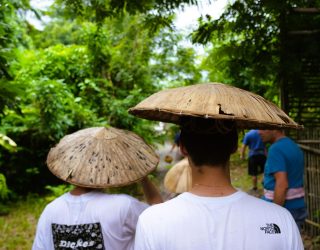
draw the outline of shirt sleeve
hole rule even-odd
[[[267,163],[269,167],[269,171],[267,171],[271,174],[277,172],[287,172],[286,166],[286,162],[284,156],[279,149],[271,147],[269,151],[267,159]]]
[[[291,247],[290,245],[288,249],[297,250],[304,250],[304,246],[302,240],[300,232],[296,223],[292,217],[291,219],[292,226],[291,243]]]
[[[125,229],[126,233],[130,234],[134,234],[136,230],[137,222],[140,215],[149,205],[138,200],[134,198],[130,197],[130,204],[128,207],[127,215],[125,219]]]
[[[44,250],[53,249],[53,244],[51,241],[52,237],[50,224],[46,223],[46,210],[44,210],[39,219],[37,226],[35,238],[33,243],[32,250]]]
[[[248,134],[245,134],[244,139],[243,137],[242,144],[243,144],[248,146],[249,144],[249,138]]]

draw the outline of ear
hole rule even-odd
[[[186,157],[188,156],[188,153],[184,145],[183,144],[182,145],[180,141],[180,146],[179,146],[181,154]]]

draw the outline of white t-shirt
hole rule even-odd
[[[97,191],[93,191],[88,193],[77,196],[67,193],[56,199],[46,206],[40,217],[37,228],[36,236],[33,245],[32,250],[69,249],[132,249],[137,221],[139,216],[148,205],[139,201],[136,199],[124,194],[115,195],[105,194]]]
[[[282,207],[251,196],[241,191],[225,197],[202,197],[186,192],[171,200],[161,204],[155,205],[147,209],[140,215],[137,227],[135,242],[135,250],[194,250],[261,250],[265,249],[276,250],[302,250],[303,246],[300,234],[296,224],[291,215],[286,209]]]

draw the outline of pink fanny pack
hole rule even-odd
[[[291,188],[287,190],[286,196],[286,200],[290,200],[298,198],[301,198],[305,196],[304,188],[302,187],[298,188]],[[274,199],[274,191],[270,190],[268,190],[264,189],[264,194],[265,198],[272,200]]]

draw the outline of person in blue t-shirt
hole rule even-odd
[[[258,132],[258,130],[250,130],[250,131],[246,133],[243,139],[242,146],[240,150],[240,158],[243,159],[245,158],[245,154],[247,146],[249,148],[248,161],[248,174],[253,177],[252,178],[253,187],[251,191],[256,192],[257,192],[257,185],[258,175],[263,173],[264,171],[264,167],[266,160],[266,149],[264,144]]]
[[[269,149],[264,172],[264,193],[263,200],[271,201],[288,209],[293,216],[300,229],[307,215],[306,205],[304,199],[303,177],[304,171],[304,156],[302,151],[296,143],[285,135],[284,130],[259,130],[262,139],[265,143],[268,142],[272,144]]]

